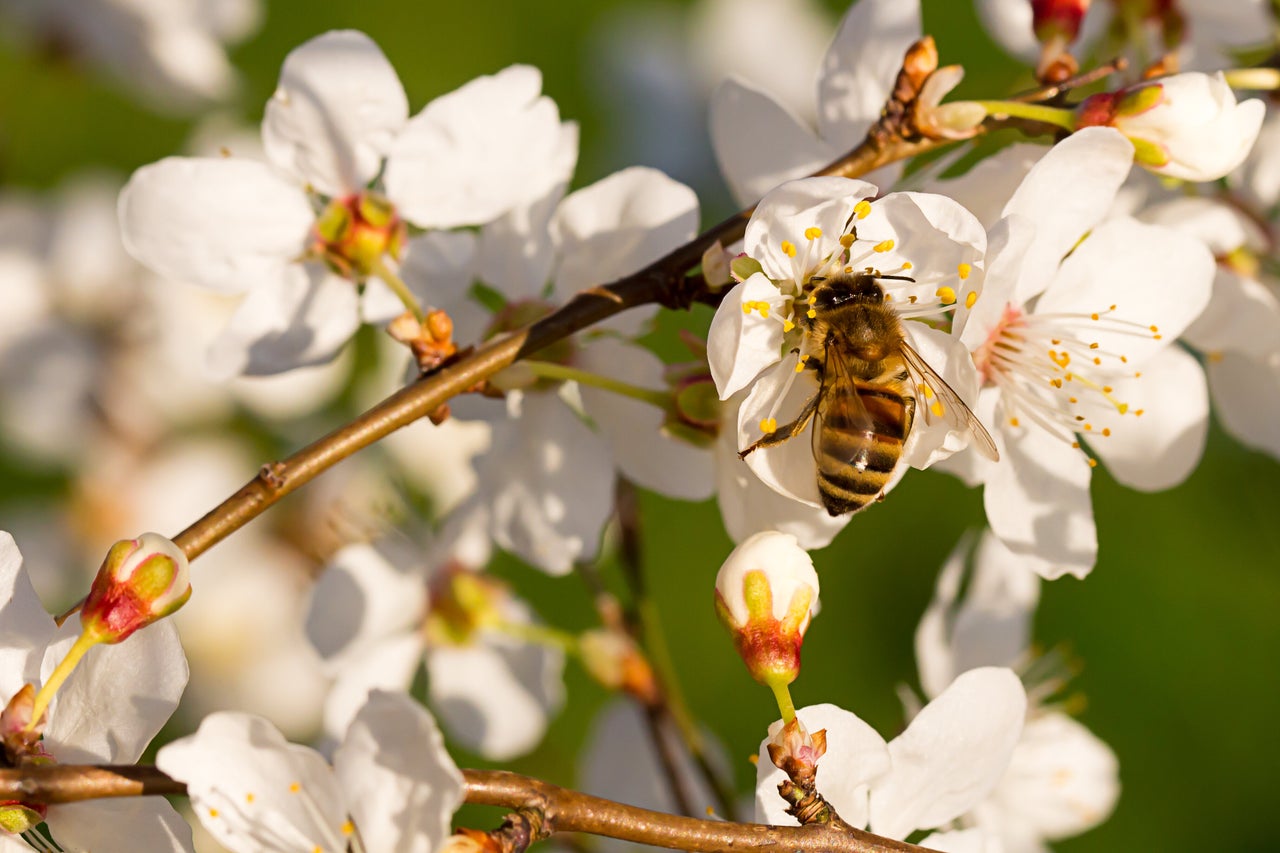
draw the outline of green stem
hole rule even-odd
[[[577,637],[565,631],[546,625],[530,623],[498,622],[488,626],[500,632],[532,644],[558,648],[570,655],[578,655],[579,645]]]
[[[668,393],[638,386],[559,363],[533,360],[525,360],[521,364],[537,377],[557,380],[574,381],[580,384],[598,388],[647,403],[664,410],[671,408],[672,400]]]
[[[99,639],[83,631],[66,655],[44,683],[34,700],[31,719],[26,727],[26,732],[34,731],[55,694],[74,670],[85,654],[98,643]]]
[[[1272,68],[1239,68],[1222,72],[1230,88],[1263,91],[1274,91],[1280,89],[1280,69]]]
[[[407,310],[413,313],[414,317],[421,323],[425,318],[425,314],[421,304],[408,286],[394,271],[390,269],[382,259],[378,258],[373,264],[371,271],[374,275],[387,285],[400,300]]]
[[[796,717],[794,704],[790,694],[788,683],[773,683],[768,686],[770,686],[774,694],[784,725],[790,724]]]
[[[1074,111],[1067,109],[1012,101],[980,100],[973,102],[983,107],[990,116],[1021,118],[1055,125],[1073,132],[1076,128]]]

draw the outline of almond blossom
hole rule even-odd
[[[95,646],[61,686],[48,708],[42,736],[31,753],[6,736],[6,763],[12,767],[25,763],[128,764],[135,762],[175,709],[187,681],[188,667],[173,625],[166,620],[141,630],[126,643]],[[45,682],[75,642],[80,627],[75,619],[60,629],[46,613],[23,569],[21,556],[10,534],[0,532],[0,627],[6,640],[0,652],[0,692],[10,704],[5,717],[16,711],[22,686]],[[35,823],[43,819],[60,848],[69,851],[191,851],[191,832],[173,807],[160,798],[136,798],[125,805],[101,800],[43,806],[32,812]],[[38,808],[12,804],[2,807],[7,811]],[[9,821],[5,825],[15,829],[22,821]]]
[[[861,142],[886,103],[908,48],[922,35],[918,0],[861,0],[850,7],[823,59],[817,85],[817,131],[796,115],[810,113],[809,109],[778,102],[762,87],[732,76],[713,94],[709,119],[713,144],[723,174],[739,204],[751,204],[782,182],[815,172]],[[888,167],[869,176],[873,181],[892,185],[901,167]]]
[[[478,570],[488,561],[489,545],[481,517],[468,518],[462,510],[445,534],[420,556],[391,545],[348,544],[334,556],[314,587],[306,631],[336,683],[325,702],[325,731],[335,738],[341,735],[371,689],[407,690],[420,666],[426,665],[428,700],[451,735],[468,748],[496,761],[527,753],[540,741],[551,717],[563,702],[563,649],[527,640],[524,634],[535,629],[533,612],[501,583]],[[362,605],[353,611],[353,599]]]
[[[1118,480],[1137,489],[1159,490],[1182,481],[1198,461],[1205,438],[1208,402],[1201,368],[1184,352],[1170,345],[1207,305],[1214,264],[1206,248],[1169,230],[1120,217],[1103,221],[1131,165],[1132,146],[1113,129],[1083,129],[1057,145],[1033,167],[1005,207],[1003,220],[995,227],[983,298],[956,318],[961,341],[972,349],[983,382],[974,411],[988,424],[1002,455],[997,465],[967,453],[948,464],[969,481],[985,483],[984,504],[993,533],[1045,577],[1088,574],[1096,557],[1097,539],[1089,493],[1090,471],[1100,457]],[[1080,448],[1087,439],[1092,456]]]
[[[317,751],[290,743],[266,719],[236,712],[219,712],[206,717],[195,734],[172,742],[157,753],[156,767],[186,784],[194,808],[206,830],[232,853],[344,853],[348,851],[392,850],[431,853],[441,848],[449,834],[451,818],[463,800],[463,777],[443,746],[443,739],[430,714],[406,695],[374,691],[355,716],[333,756],[332,767]]]
[[[576,146],[576,128],[561,124],[555,104],[539,94],[541,77],[533,67],[513,66],[492,77],[482,77],[432,102],[410,119],[405,93],[391,65],[367,35],[339,30],[315,38],[289,53],[261,127],[267,163],[237,158],[169,158],[138,170],[120,195],[120,218],[127,249],[160,275],[219,291],[247,294],[210,353],[211,364],[220,375],[273,373],[330,360],[362,322],[383,323],[431,295],[409,291],[396,273],[401,260],[421,240],[407,238],[406,223],[428,229],[484,223],[541,194],[561,178],[558,166],[567,139]],[[495,135],[471,118],[481,113],[508,132]]]
[[[1062,684],[1048,679],[1037,684],[1028,679],[1028,717],[1002,780],[958,822],[999,840],[1003,853],[1043,853],[1045,842],[1075,836],[1104,821],[1111,813],[1119,794],[1117,758],[1107,745],[1061,709],[1045,702]],[[965,583],[968,542],[957,547],[939,574],[935,594],[916,631],[916,651],[922,686],[927,697],[939,696],[958,675],[976,667],[999,665],[1018,667],[1029,673],[1036,668],[1030,660],[1031,621],[1039,596],[1040,578],[987,531],[974,549],[973,567]]]
[[[810,358],[820,362],[825,353],[807,351],[806,318],[817,316],[813,307],[807,308],[810,287],[828,277],[871,269],[887,278],[880,279],[888,301],[902,319],[944,317],[958,305],[973,305],[981,287],[987,236],[973,215],[947,197],[920,193],[893,193],[873,201],[877,188],[864,182],[840,178],[811,178],[785,183],[764,197],[748,224],[744,241],[745,255],[760,268],[727,293],[712,322],[708,340],[709,366],[722,400],[750,386],[737,421],[739,451],[795,416],[819,388]],[[811,507],[821,507],[814,456],[809,440],[792,440],[757,450],[746,457],[746,465],[777,492]],[[921,323],[903,323],[906,339],[963,399],[977,386],[973,363],[962,346],[945,333]],[[938,416],[946,412],[940,404],[924,406],[902,452],[904,461],[921,468],[961,446],[962,436]],[[902,474],[899,467],[884,491]]]
[[[818,791],[848,824],[900,840],[917,830],[946,827],[991,793],[1006,771],[1021,733],[1026,710],[1026,695],[1016,675],[1004,668],[988,667],[966,671],[916,716],[904,731],[887,743],[873,728],[851,712],[827,703],[797,709],[797,717],[810,732],[826,729],[826,753],[818,760]],[[787,776],[771,762],[766,748],[782,725],[780,720],[770,726],[770,737],[762,742],[756,767],[756,821],[770,824],[797,825],[776,788]]]

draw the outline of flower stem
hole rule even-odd
[[[74,670],[85,654],[99,642],[98,638],[84,631],[77,639],[66,655],[43,684],[34,701],[31,718],[26,727],[26,732],[34,731],[57,691]]]
[[[981,106],[992,116],[1021,118],[1055,125],[1073,132],[1076,128],[1074,111],[1067,109],[1012,101],[980,100],[974,102]]]
[[[371,271],[374,275],[387,285],[400,300],[407,310],[411,312],[418,321],[422,322],[425,318],[425,311],[407,284],[379,257],[373,264]]]
[[[779,682],[776,682],[769,685],[773,691],[784,725],[789,724],[794,720],[796,716],[794,704],[791,697],[788,684]]]
[[[1223,75],[1230,87],[1234,89],[1240,89],[1264,91],[1274,91],[1280,89],[1280,69],[1272,68],[1241,68],[1223,71]]]
[[[568,632],[546,625],[530,623],[498,622],[489,626],[500,632],[532,644],[558,648],[571,655],[578,655],[579,647],[578,638]]]
[[[672,402],[670,395],[664,392],[645,388],[559,363],[531,360],[524,360],[523,365],[533,374],[542,378],[571,381],[608,391],[647,403],[664,410],[671,408]]]

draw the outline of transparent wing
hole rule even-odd
[[[932,423],[932,419],[940,417],[952,428],[967,432],[978,451],[992,461],[998,461],[999,453],[993,440],[983,425],[959,396],[925,361],[904,338],[901,344],[901,351],[910,372],[919,389],[927,422]]]
[[[835,429],[841,433],[863,436],[874,430],[874,422],[856,390],[856,386],[844,357],[837,347],[827,347],[823,369],[815,425],[811,437],[812,450],[815,460],[821,463],[823,455],[820,445],[825,422],[831,420]],[[858,454],[866,450],[865,442],[850,447],[850,458],[839,459],[844,463],[853,464]],[[847,388],[848,393],[832,392],[832,388]]]

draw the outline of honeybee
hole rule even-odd
[[[952,427],[967,430],[980,453],[995,461],[999,452],[987,431],[955,392],[907,342],[898,314],[887,303],[880,279],[915,280],[908,277],[883,275],[869,268],[863,272],[811,279],[806,286],[811,311],[798,321],[805,326],[805,366],[816,369],[820,382],[818,393],[808,400],[795,420],[779,427],[738,453],[741,459],[758,449],[778,445],[800,434],[815,419],[811,447],[817,468],[817,484],[824,507],[832,517],[855,512],[882,498],[902,457],[902,450],[917,414],[917,388],[925,398],[927,417],[941,416]]]

